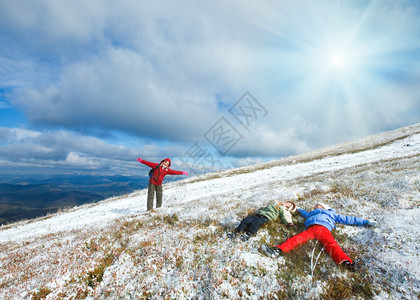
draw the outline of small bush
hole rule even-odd
[[[31,294],[33,300],[37,300],[44,299],[52,292],[48,287],[41,287],[38,292],[34,293]]]
[[[172,225],[176,224],[179,220],[178,216],[175,213],[171,215],[165,215],[162,217],[162,221],[170,225]]]
[[[106,268],[112,264],[115,261],[116,257],[112,254],[107,254],[102,260],[99,266],[98,266],[93,270],[87,273],[87,275],[86,282],[89,287],[94,288],[101,282],[102,282],[103,276]]]
[[[371,283],[367,276],[364,276],[359,273],[353,273],[347,277],[331,277],[327,282],[327,284],[323,290],[322,299],[329,299],[333,300],[340,299],[349,299],[355,295],[363,299],[372,299],[374,295]]]

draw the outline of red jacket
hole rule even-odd
[[[183,173],[182,171],[178,171],[170,169],[171,161],[169,158],[164,158],[159,164],[143,160],[140,162],[152,168],[158,167],[154,170],[153,175],[148,182],[151,183],[155,185],[162,185],[163,180],[164,178],[167,174],[172,175],[182,175]],[[163,168],[162,164],[164,161],[168,161],[169,165],[167,169]]]

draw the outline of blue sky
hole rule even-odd
[[[192,174],[212,169],[242,166],[284,157],[420,122],[420,3],[416,1],[245,1],[156,1],[152,2],[128,0],[116,1],[47,0],[33,1],[0,1],[0,174],[112,174],[137,175],[144,171],[135,160],[138,156],[151,161],[159,161],[165,157],[172,157],[174,169],[189,170]]]

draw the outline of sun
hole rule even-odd
[[[345,61],[344,62],[344,58],[343,55],[339,53],[334,53],[336,54],[333,54],[332,58],[332,62],[334,65],[339,66],[343,65]]]
[[[334,68],[341,69],[343,69],[347,67],[347,61],[348,61],[346,53],[333,51],[329,56],[328,58],[330,66]]]

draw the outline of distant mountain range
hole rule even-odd
[[[99,201],[111,197],[130,193],[136,190],[146,188],[148,184],[148,177],[112,176],[90,176],[86,175],[80,176],[72,175],[70,176],[60,176],[36,178],[30,177],[16,177],[0,178],[0,224],[4,224],[26,219],[34,218],[55,212],[61,209]]]

